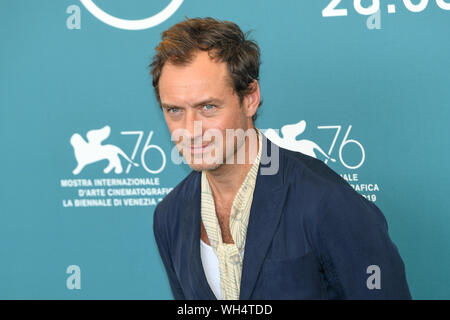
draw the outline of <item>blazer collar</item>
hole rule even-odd
[[[263,139],[261,161],[258,171],[247,230],[244,259],[241,279],[240,300],[246,300],[250,299],[267,252],[269,248],[280,218],[285,196],[288,188],[283,181],[284,176],[280,148],[262,135]],[[200,255],[201,190],[201,172],[192,172],[194,181],[191,197],[185,198],[183,209],[182,230],[185,231],[187,249],[189,268],[192,275],[192,288],[196,295],[196,299],[215,299],[215,296],[208,284],[203,268]],[[274,163],[266,164],[268,158],[277,161],[278,169],[273,175],[261,174],[261,169],[266,168]],[[275,159],[269,156],[275,153]]]

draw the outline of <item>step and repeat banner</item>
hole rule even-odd
[[[156,247],[152,227],[155,206],[190,172],[190,168],[172,158],[173,146],[165,121],[154,96],[148,65],[164,30],[188,17],[211,17],[235,22],[260,45],[262,54],[261,81],[262,104],[256,124],[275,144],[319,158],[345,179],[358,192],[378,206],[386,216],[391,237],[396,244],[405,263],[410,290],[414,299],[450,299],[450,293],[450,164],[450,32],[450,0],[390,0],[386,1],[312,0],[230,0],[226,1],[188,0],[71,0],[11,1],[1,0],[0,5],[0,142],[1,146],[0,233],[0,299],[172,299],[166,275]]]

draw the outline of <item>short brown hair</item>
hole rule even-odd
[[[244,34],[237,24],[229,21],[221,21],[209,17],[205,18],[189,18],[173,26],[162,33],[161,41],[155,49],[157,53],[154,56],[150,65],[153,85],[158,102],[161,106],[158,84],[162,69],[167,60],[176,65],[186,65],[191,61],[196,51],[207,51],[211,57],[219,61],[226,62],[230,75],[232,87],[242,103],[244,96],[252,92],[254,88],[251,85],[254,80],[259,80],[260,54],[260,49],[255,41],[248,39],[249,32]],[[257,112],[252,118],[254,122],[257,117]]]

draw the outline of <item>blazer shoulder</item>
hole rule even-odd
[[[354,190],[342,177],[321,160],[315,158],[302,153],[285,149],[280,147],[280,159],[284,166],[284,181],[291,183],[299,183],[311,189],[312,188],[314,192],[329,192],[335,189],[339,189],[341,188]]]
[[[200,186],[200,172],[194,171],[190,171],[192,172],[188,175],[166,195],[163,200],[158,203],[155,209],[155,215],[161,215],[170,219],[175,218],[174,215],[178,213],[177,207],[181,204],[186,200],[188,200],[194,196],[196,190],[199,190]]]
[[[316,226],[327,217],[323,207],[339,208],[343,202],[356,204],[361,202],[365,206],[373,206],[368,201],[357,192],[353,188],[349,183],[322,161],[313,157],[297,152],[285,149],[280,150],[280,160],[284,167],[283,172],[285,184],[289,186],[294,194],[296,199],[304,199],[303,206],[309,210],[304,210],[304,214],[302,215],[311,226]]]
[[[306,199],[306,206],[313,210],[307,210],[304,216],[312,230],[319,228],[324,228],[327,224],[333,229],[336,225],[336,221],[345,221],[349,224],[361,224],[370,221],[370,225],[380,225],[387,228],[387,222],[381,210],[373,203],[355,191],[351,185],[337,173],[330,168],[322,161],[304,154],[285,149],[279,153],[282,153],[285,159],[285,174],[290,180],[288,184],[295,189],[298,199]]]

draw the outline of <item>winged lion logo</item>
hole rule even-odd
[[[102,145],[102,142],[109,137],[111,130],[108,125],[100,129],[92,130],[87,132],[86,136],[88,141],[86,142],[84,138],[80,134],[76,133],[71,136],[70,142],[73,147],[75,157],[77,161],[77,167],[73,170],[73,174],[77,175],[88,165],[105,159],[109,161],[108,166],[103,170],[106,175],[114,169],[115,174],[121,174],[123,171],[119,155],[136,167],[139,165],[131,160],[120,148],[112,144]]]

